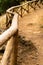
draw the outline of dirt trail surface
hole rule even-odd
[[[19,43],[18,43],[18,65],[43,65],[43,9],[38,9],[38,10],[35,10],[35,11],[33,10],[32,12],[29,13],[29,14],[25,14],[23,17],[19,19]],[[4,28],[5,29],[5,18],[7,17],[5,16],[5,18],[0,18],[0,23],[1,25],[0,25],[0,29],[2,27],[2,29]],[[4,21],[4,24],[2,25],[2,22]],[[4,20],[2,21],[2,20]],[[23,13],[24,14],[24,13]],[[2,21],[2,22],[1,22]]]
[[[36,10],[35,12],[30,13],[25,16],[24,15],[21,19],[20,17],[19,24],[19,42],[20,40],[19,46],[19,50],[18,54],[19,52],[18,57],[18,65],[43,65],[43,9],[38,9],[40,10]]]

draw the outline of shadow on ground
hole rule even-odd
[[[31,60],[33,64],[32,65],[36,65],[35,64],[37,57],[37,48],[36,48],[31,40],[25,40],[25,37],[23,37],[19,35],[18,37],[19,41],[18,50],[18,65],[31,65],[31,63],[30,64]]]

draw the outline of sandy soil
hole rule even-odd
[[[32,8],[32,12],[28,14],[25,14],[25,16],[23,12],[23,17],[19,19],[19,34],[18,39],[19,37],[18,50],[18,65],[43,65],[43,9],[39,9],[34,11]],[[3,27],[6,27],[1,25],[0,28]],[[0,18],[1,19],[4,20],[4,18]],[[0,25],[1,23],[1,21],[0,19]],[[5,25],[5,20],[4,23]],[[2,28],[2,29],[3,29],[4,28]]]
[[[27,14],[24,18],[24,15],[21,19],[20,17],[19,24],[19,43],[20,41],[19,46],[19,50],[18,54],[19,52],[18,57],[18,65],[43,65],[43,9],[38,9],[40,10],[37,10],[34,12]]]

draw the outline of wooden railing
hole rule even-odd
[[[35,10],[36,10],[35,6],[37,5],[40,9],[41,8],[40,5],[39,5],[37,0],[33,0],[35,1],[28,1],[25,3],[21,5],[11,7],[11,8],[7,10],[6,17],[7,18],[6,25],[7,23],[6,27],[9,23],[11,24],[11,22],[14,12],[16,12],[19,16],[23,17],[24,12],[30,13],[29,12],[29,6]],[[8,17],[10,17],[10,22],[8,20],[9,20]],[[10,13],[11,15],[12,16],[9,15]],[[33,4],[34,4],[34,5],[33,6]],[[24,11],[23,12],[23,10],[24,10]]]
[[[0,46],[4,45],[6,41],[8,41],[5,49],[5,52],[4,51],[3,58],[2,57],[1,64],[0,65],[17,65],[17,49],[18,49],[18,15],[20,15],[22,18],[23,14],[22,14],[23,10],[29,13],[29,6],[31,6],[35,10],[35,7],[32,5],[32,3],[35,3],[35,5],[38,3],[36,1],[30,1],[23,4],[23,5],[18,5],[18,6],[15,6],[10,8],[6,11],[6,31],[2,33],[0,36]],[[28,9],[26,9],[23,7],[26,5],[28,6]],[[39,4],[38,7],[39,7]],[[9,41],[8,40],[9,40]]]
[[[6,48],[1,62],[1,65],[7,65],[8,64],[9,57],[11,58],[11,57],[14,57],[12,59],[14,59],[14,61],[10,61],[14,63],[14,61],[16,61],[16,57],[18,57],[15,55],[14,54],[17,54],[17,46],[19,45],[17,44],[17,36],[18,36],[18,24],[17,23],[18,22],[18,14],[15,13],[15,15],[13,16],[13,19],[12,19],[12,24],[11,24],[11,27],[4,32],[2,33],[2,35],[0,35],[0,46],[3,45],[6,41],[8,41],[7,45],[6,45]],[[9,40],[9,41],[8,40]],[[12,54],[13,53],[13,54]],[[16,63],[16,62],[15,63]]]

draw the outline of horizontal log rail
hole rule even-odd
[[[26,3],[16,6],[14,6],[7,10],[7,12],[10,11],[12,11],[8,13],[14,14],[14,11],[22,17],[23,13],[22,15],[22,11],[23,8],[25,12],[26,11],[28,14],[29,8],[29,6],[35,10],[35,7],[32,5],[33,3],[39,7],[40,7],[37,0],[33,0],[35,1],[27,1]],[[28,10],[25,10],[27,9],[22,7],[24,6],[27,5],[28,9]],[[18,11],[20,7],[21,7],[20,11],[18,12]],[[18,10],[15,11],[15,9],[17,9],[18,7]],[[21,13],[18,13],[20,12],[21,10]]]
[[[2,43],[6,43],[4,42],[6,41],[12,36],[13,36],[16,31],[17,31],[18,27],[17,20],[18,22],[18,14],[15,14],[12,20],[12,22],[11,27],[0,35],[0,46],[4,44]]]
[[[11,22],[8,22],[8,17],[7,14],[11,14],[13,16],[15,11],[18,15],[22,17],[23,16],[23,10],[24,10],[24,13],[26,11],[27,13],[29,13],[29,6],[35,10],[35,6],[32,5],[34,3],[35,5],[38,5],[39,8],[41,7],[39,5],[37,0],[34,0],[34,1],[28,1],[25,3],[21,5],[18,5],[18,6],[14,6],[10,8],[6,11],[8,13],[6,14],[7,21],[6,21],[6,26],[8,26],[9,25],[9,23],[11,24]],[[27,5],[27,7],[25,8],[23,6]],[[15,10],[15,9],[17,9]],[[28,7],[28,8],[27,7]],[[26,9],[27,8],[27,9]]]
[[[32,0],[34,1],[27,1],[26,3],[16,6],[14,6],[7,10],[8,12],[8,10],[11,11],[12,11],[12,9],[18,8],[27,4],[34,3],[32,2],[36,3],[37,5],[36,1],[37,3],[37,0]]]
[[[14,13],[13,18],[12,18],[12,22],[10,28],[6,30],[5,32],[4,32],[0,35],[0,46],[2,46],[6,41],[8,41],[7,45],[6,45],[5,51],[2,60],[1,60],[1,64],[0,65],[9,65],[8,62],[10,56],[11,58],[13,57],[13,61],[11,61],[13,64],[12,65],[15,65],[16,64],[16,60],[17,60],[17,47],[18,45],[17,45],[17,37],[18,35],[17,34],[18,34],[18,14],[17,13]],[[12,54],[13,53],[14,57],[13,56],[11,56]],[[16,52],[15,52],[16,49]],[[13,62],[13,61],[15,61]],[[9,40],[9,41],[8,40]],[[17,46],[16,45],[17,45]],[[14,50],[14,51],[13,50]],[[12,51],[13,51],[13,52]],[[11,52],[12,52],[12,53]]]

